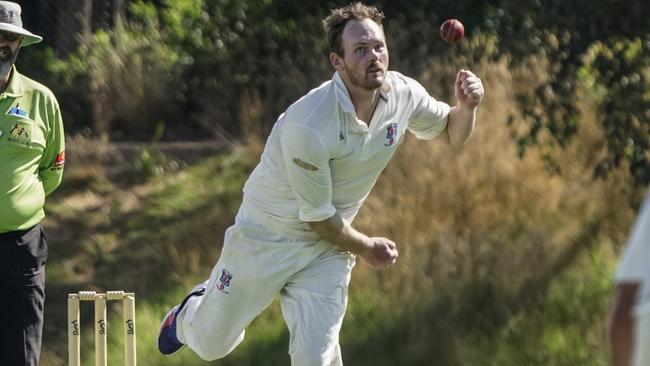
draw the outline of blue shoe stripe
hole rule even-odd
[[[201,296],[205,293],[205,288],[201,288],[199,289],[194,291],[188,294],[183,300],[179,306],[175,313],[178,314],[184,307],[191,297],[196,296]]]

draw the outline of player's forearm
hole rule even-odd
[[[315,222],[308,222],[309,226],[323,239],[339,247],[344,250],[357,254],[362,255],[372,248],[369,237],[355,229],[337,214],[323,221]]]
[[[624,318],[620,318],[610,326],[610,346],[611,350],[612,366],[629,366],[631,361],[633,324],[631,316],[628,316]]]
[[[639,283],[619,283],[617,285],[610,317],[609,335],[612,363],[613,366],[629,366],[631,361],[633,344],[634,320],[633,310],[636,300],[639,287]]]
[[[467,108],[461,105],[457,105],[452,107],[449,114],[449,119],[447,129],[449,140],[452,146],[457,147],[463,145],[470,135],[474,127],[476,118],[476,108]]]

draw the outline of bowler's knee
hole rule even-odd
[[[223,358],[228,355],[229,352],[224,352],[224,350],[222,349],[210,348],[202,348],[200,349],[193,349],[194,352],[202,359],[206,361],[211,361]]]
[[[220,359],[225,357],[233,351],[244,339],[244,335],[242,334],[233,341],[225,341],[217,337],[204,336],[195,345],[191,345],[191,349],[201,358],[204,360],[209,361]]]

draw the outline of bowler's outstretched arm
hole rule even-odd
[[[379,237],[370,237],[353,228],[349,223],[342,219],[340,215],[335,214],[331,217],[322,221],[312,222],[308,222],[310,228],[316,232],[320,237],[329,242],[338,246],[342,249],[361,256],[373,266],[378,267],[385,267],[394,264],[398,256],[398,252],[395,243],[387,238]]]

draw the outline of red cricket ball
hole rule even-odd
[[[463,38],[464,34],[464,26],[459,20],[455,19],[449,19],[442,23],[440,30],[440,33],[443,40],[448,43],[453,43],[457,42]]]

